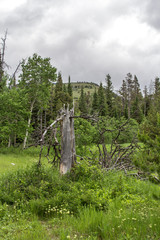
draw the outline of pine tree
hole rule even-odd
[[[98,96],[96,90],[96,88],[93,95],[93,99],[92,104],[91,114],[97,113],[98,111]]]
[[[135,119],[140,123],[141,122],[143,118],[142,103],[142,95],[140,90],[140,86],[138,80],[139,79],[135,76],[134,75],[133,83],[133,87],[131,95],[131,117]]]
[[[83,87],[82,85],[81,90],[81,94],[79,100],[79,109],[82,114],[86,114],[87,112],[86,101]]]
[[[55,87],[53,102],[52,107],[52,111],[54,119],[56,117],[58,112],[63,106],[64,105],[69,104],[71,108],[72,102],[72,98],[69,94],[66,88],[65,84],[63,84],[63,81],[61,73],[59,71],[57,81]]]
[[[104,88],[103,87],[101,82],[98,90],[98,105],[99,113],[98,111],[99,115],[100,116],[106,116],[107,114],[107,106],[104,92]]]
[[[55,94],[59,93],[57,92],[62,92],[63,90],[63,82],[61,73],[59,71],[58,76],[55,89]]]
[[[127,88],[127,98],[128,112],[128,118],[132,117],[131,116],[131,103],[132,99],[133,85],[132,74],[130,73],[128,73],[126,78]]]
[[[72,98],[73,94],[72,88],[70,80],[70,76],[69,75],[68,82],[68,93]]]
[[[107,75],[105,81],[106,79],[106,102],[108,106],[108,112],[110,116],[113,116],[113,87],[111,79],[111,77],[109,74]]]
[[[63,92],[66,93],[67,93],[66,85],[64,83],[63,85]]]
[[[123,80],[122,85],[119,91],[119,92],[121,96],[122,106],[121,115],[124,116],[126,112],[127,100],[127,85],[125,80]],[[127,115],[128,117],[128,114]]]
[[[152,107],[154,107],[156,111],[160,113],[160,103],[159,105],[160,99],[160,79],[157,77],[156,76],[154,83],[154,87],[153,102]]]
[[[147,86],[145,86],[143,92],[144,95],[143,100],[143,113],[145,117],[147,116],[150,108],[151,102],[148,92]]]
[[[143,119],[143,114],[141,106],[139,103],[139,100],[137,95],[136,98],[132,104],[132,110],[131,114],[132,118],[135,118],[133,119],[137,120],[138,123],[141,123]]]

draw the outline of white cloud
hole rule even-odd
[[[5,12],[12,11],[18,7],[24,4],[25,2],[26,4],[26,0],[13,0],[15,1],[11,0],[1,0],[0,12],[4,12],[3,11]]]

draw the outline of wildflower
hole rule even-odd
[[[70,237],[71,236],[67,235],[67,239],[70,239]]]

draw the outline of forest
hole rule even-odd
[[[64,84],[62,73],[52,66],[50,58],[43,58],[35,53],[31,56],[20,61],[15,71],[12,75],[8,73],[8,66],[5,60],[5,54],[7,34],[2,39],[0,53],[0,227],[0,239],[40,239],[156,239],[160,239],[160,210],[159,206],[160,195],[160,80],[157,76],[148,87],[141,89],[137,76],[130,73],[122,81],[120,89],[115,91],[112,81],[112,77],[107,73],[105,79],[97,84],[89,82],[73,82],[70,75]]]

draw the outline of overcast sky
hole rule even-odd
[[[71,81],[86,81],[100,83],[105,81],[106,73],[111,75],[114,88],[117,89],[121,86],[123,80],[129,72],[138,77],[142,89],[145,85],[149,86],[151,80],[154,80],[156,76],[160,76],[160,0],[77,0],[0,0],[0,36],[3,37],[6,29],[8,30],[6,56],[6,61],[11,67],[10,71],[14,71],[16,66],[22,58],[32,56],[34,52],[44,57],[50,57],[52,65],[56,67],[62,74],[64,82],[68,82],[68,76],[71,75]]]

